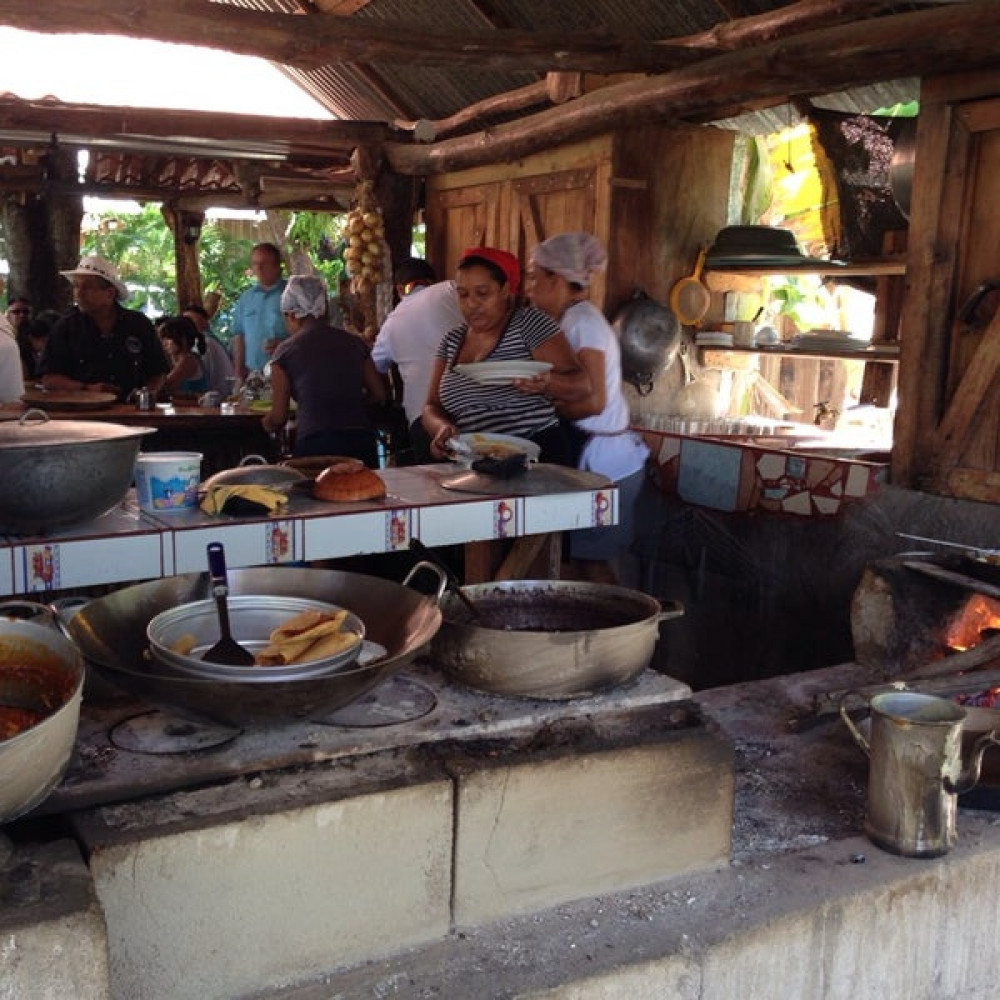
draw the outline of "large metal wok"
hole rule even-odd
[[[414,659],[436,633],[442,620],[438,604],[446,582],[443,572],[422,562],[402,584],[361,574],[328,570],[289,568],[258,568],[229,571],[230,594],[263,594],[306,597],[342,606],[362,618],[368,638],[386,648],[386,656],[358,668],[325,676],[281,681],[226,681],[165,675],[147,657],[147,625],[153,616],[169,608],[212,596],[208,574],[188,574],[137,584],[89,602],[62,624],[98,676],[162,710],[196,721],[235,726],[284,723],[333,710],[350,703]],[[436,595],[426,596],[408,585],[418,569],[430,572],[436,580]]]
[[[666,609],[652,596],[621,586],[567,581],[536,580],[489,583],[463,587],[461,591],[476,611],[476,615],[450,593],[442,603],[444,622],[433,643],[433,655],[452,680],[472,688],[497,694],[555,700],[583,697],[630,682],[648,666],[658,638],[659,622],[683,615],[683,608],[677,603]]]

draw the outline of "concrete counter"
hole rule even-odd
[[[353,863],[352,895],[338,928],[327,920],[313,922],[301,904],[266,914],[268,933],[254,954],[296,922],[306,921],[314,971],[291,967],[269,986],[198,994],[291,1000],[444,997],[454,1000],[772,1000],[985,1000],[999,996],[1000,929],[1000,814],[959,809],[959,844],[942,859],[905,859],[883,852],[861,835],[868,763],[836,715],[815,716],[815,697],[871,681],[859,666],[846,664],[820,671],[704,691],[692,699],[735,753],[735,808],[729,857],[708,842],[721,834],[724,809],[691,798],[709,795],[723,769],[720,743],[709,739],[694,771],[679,744],[663,743],[637,767],[633,725],[662,716],[648,706],[628,725],[624,744],[602,723],[610,773],[602,773],[591,750],[551,761],[548,749],[522,762],[545,795],[519,796],[502,759],[466,775],[438,753],[423,759],[419,783],[403,777],[420,759],[396,753],[384,758],[385,784],[364,797],[355,778],[324,767],[263,776],[161,798],[163,828],[135,838],[131,805],[81,815],[77,828],[107,920],[114,970],[117,932],[131,923],[113,905],[134,897],[155,923],[157,894],[181,893],[174,904],[192,907],[199,891],[220,913],[236,886],[198,889],[191,881],[192,854],[179,851],[186,837],[205,878],[219,878],[228,854],[245,866],[239,843],[260,840],[261,868],[248,868],[250,882],[307,850],[321,849],[325,879],[349,829],[338,815],[357,808],[370,812],[372,836],[350,839],[365,864]],[[593,875],[579,849],[584,840],[605,846],[601,864],[608,865],[619,843],[625,865],[645,858],[646,879],[623,881],[620,869],[603,886],[595,881],[584,899],[503,909],[499,885],[466,881],[479,918],[457,920],[447,881],[475,858],[450,849],[449,800],[466,795],[473,810],[484,802],[485,780],[504,804],[505,827],[483,815],[462,833],[493,847],[472,853],[491,862],[481,875],[501,881],[534,868],[536,887],[575,854],[577,870]],[[623,805],[655,802],[663,827],[698,815],[704,844],[692,865],[690,844],[664,837],[629,843],[621,821]],[[344,965],[343,947],[380,890],[393,900],[394,922],[376,921],[386,956]],[[199,814],[223,813],[249,789],[259,801],[261,815],[205,828]],[[419,814],[442,820],[432,836],[418,830],[404,798],[418,796],[435,806]],[[515,868],[497,868],[497,832],[518,837]],[[340,803],[324,792],[314,805],[303,798],[305,783],[345,782]],[[265,798],[284,796],[302,815],[262,812]],[[142,1000],[181,994],[153,988],[158,976],[136,976],[128,985],[150,984]],[[263,840],[269,824],[281,833],[285,847],[278,853]],[[320,907],[322,885],[300,887]],[[386,929],[409,920],[410,936]],[[545,796],[556,802],[555,817],[547,818]],[[381,862],[367,868],[377,840]],[[482,744],[485,761],[499,748]],[[172,850],[179,856],[174,875],[169,863]],[[628,799],[628,783],[644,793]],[[421,855],[432,844],[434,864]]]
[[[868,763],[837,716],[813,717],[813,697],[871,681],[861,668],[848,664],[829,669],[700,692],[694,699],[735,744],[736,796],[731,864],[722,870],[676,877],[667,882],[557,907],[531,917],[494,923],[386,961],[330,975],[322,982],[265,995],[283,1000],[318,1000],[334,996],[362,998],[389,996],[553,1000],[984,1000],[1000,996],[1000,892],[1000,814],[959,809],[959,843],[947,856],[931,860],[905,859],[882,851],[861,834]]]

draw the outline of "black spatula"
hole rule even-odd
[[[232,638],[228,607],[228,590],[227,573],[224,549],[222,543],[212,542],[207,545],[208,563],[213,595],[216,601],[220,630],[220,639],[201,656],[204,661],[233,666],[248,666],[254,663],[254,656]]]

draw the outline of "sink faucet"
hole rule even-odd
[[[813,422],[815,426],[820,427],[827,420],[834,424],[840,415],[840,410],[830,405],[829,401],[821,401],[813,405],[816,412]]]

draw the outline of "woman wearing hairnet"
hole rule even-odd
[[[262,420],[267,431],[276,432],[288,423],[291,399],[296,401],[296,433],[293,451],[295,456],[344,455],[360,458],[368,467],[378,467],[377,435],[368,417],[367,405],[386,401],[387,389],[372,361],[367,345],[358,337],[326,322],[328,295],[324,280],[314,275],[294,275],[289,278],[279,302],[290,337],[280,343],[271,360],[272,407]]]
[[[571,561],[564,573],[597,582],[618,582],[614,561],[631,543],[634,532],[634,510],[645,476],[645,464],[649,451],[639,435],[629,430],[629,410],[622,388],[620,347],[614,331],[599,309],[587,300],[591,277],[606,267],[607,255],[600,241],[588,233],[569,233],[552,237],[537,245],[532,252],[527,291],[532,302],[559,324],[590,378],[590,393],[581,398],[573,386],[562,387],[558,373],[548,373],[535,380],[538,390],[553,398],[560,416],[572,423],[579,437],[577,467],[609,477],[619,489],[619,524],[612,527],[576,530],[570,534],[569,551]]]

